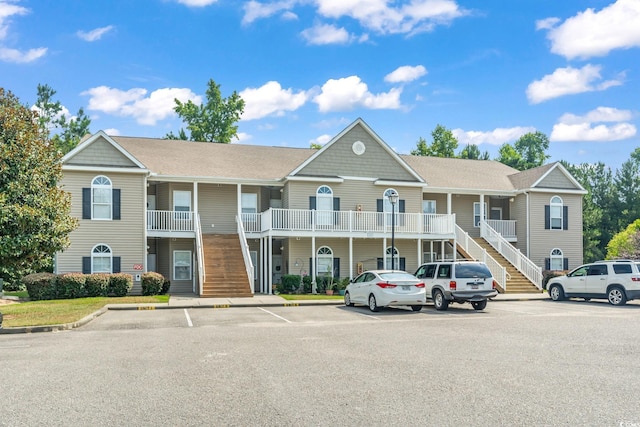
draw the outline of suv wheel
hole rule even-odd
[[[610,288],[607,294],[607,296],[609,303],[615,306],[620,306],[625,304],[627,300],[626,295],[623,289],[619,286],[615,286]]]
[[[484,301],[472,301],[471,303],[474,310],[483,310],[485,309],[487,304],[487,300],[482,300]]]
[[[372,312],[376,312],[380,311],[380,307],[377,304],[375,296],[372,293],[369,297],[369,308]]]
[[[443,293],[441,290],[437,289],[433,292],[434,307],[435,305],[436,310],[442,311],[447,310],[449,303],[449,301],[445,298]]]
[[[549,294],[552,300],[555,301],[561,301],[565,299],[563,288],[559,285],[555,284],[551,286],[549,290]]]

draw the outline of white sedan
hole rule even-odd
[[[425,284],[413,275],[403,271],[383,270],[372,270],[364,272],[351,281],[346,288],[344,300],[346,306],[352,306],[356,304],[363,304],[368,305],[369,309],[375,312],[386,306],[411,306],[413,311],[420,311],[425,303]]]

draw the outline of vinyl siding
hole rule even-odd
[[[510,203],[510,219],[516,220],[516,230],[517,242],[513,244],[524,254],[528,256],[527,249],[527,221],[526,210],[527,196],[523,194],[514,197],[514,202]]]
[[[192,239],[179,239],[167,239],[167,252],[163,258],[168,260],[168,271],[163,275],[171,281],[170,293],[175,294],[193,294],[194,279],[197,274],[197,264],[193,257],[195,253],[195,241]],[[178,281],[173,278],[173,254],[175,250],[180,250],[191,251],[192,255],[192,277],[191,280],[184,280]],[[196,294],[198,291],[196,288]]]
[[[288,186],[286,194],[288,198],[287,203],[290,209],[309,209],[309,196],[316,196],[317,189],[322,185],[327,185],[332,189],[334,198],[336,197],[340,198],[340,211],[355,211],[358,205],[362,205],[362,210],[366,212],[377,212],[377,200],[383,198],[384,192],[388,187],[376,185],[371,181],[353,180],[347,180],[341,183],[323,183],[321,180],[317,182],[290,182]],[[394,187],[398,192],[401,200],[405,200],[405,213],[422,213],[421,196],[422,188],[398,187]]]
[[[238,213],[237,190],[237,185],[200,184],[198,187],[199,199],[199,210],[203,234],[230,234],[237,233],[237,226],[235,220]],[[248,187],[243,187],[243,191],[250,192]]]
[[[549,173],[541,182],[536,185],[536,188],[545,188],[568,189],[577,189],[576,187],[567,177],[560,169],[556,168]]]
[[[82,272],[82,256],[91,256],[91,251],[95,245],[100,243],[108,245],[112,251],[112,256],[121,258],[121,272],[135,275],[143,272],[133,269],[134,264],[141,264],[146,265],[146,246],[144,224],[145,211],[146,211],[144,194],[146,190],[144,176],[138,174],[112,173],[104,174],[112,181],[113,189],[121,189],[121,220],[113,220],[109,221],[99,220],[82,219],[82,188],[91,188],[91,182],[97,174],[93,172],[86,172],[66,171],[61,182],[63,189],[71,194],[71,216],[79,219],[79,227],[70,234],[71,245],[63,252],[57,255],[57,273]],[[133,293],[139,292],[139,283],[135,283]]]
[[[104,139],[100,138],[68,160],[64,164],[71,165],[98,166],[135,167],[137,166],[113,146]]]
[[[410,174],[407,169],[366,132],[362,126],[357,125],[343,136],[340,140],[335,142],[309,164],[299,171],[298,175],[305,176],[347,176],[368,177],[393,180],[408,181],[416,181],[415,177]],[[352,144],[358,140],[363,142],[366,148],[365,152],[359,156],[352,151]]]
[[[422,196],[422,200],[436,200],[436,214],[447,214],[447,195],[438,193],[424,193]],[[420,207],[420,212],[422,212],[422,207]]]
[[[530,193],[530,211],[531,229],[530,236],[531,240],[530,247],[531,252],[529,258],[538,265],[544,267],[544,260],[550,256],[550,252],[554,247],[563,250],[563,257],[569,259],[569,270],[582,264],[583,254],[582,227],[582,196],[558,193],[568,210],[569,221],[567,230],[545,230],[545,214],[544,207],[550,203],[550,198],[556,195],[551,193]]]

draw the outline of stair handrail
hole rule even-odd
[[[200,216],[198,213],[197,215],[195,223],[197,258],[198,271],[199,291],[198,295],[202,295],[203,291],[203,287],[206,275],[205,276],[204,255],[203,242],[202,233],[202,229],[200,221]]]
[[[480,224],[481,237],[487,242],[540,290],[542,290],[542,284],[543,278],[542,269],[505,239],[485,221],[481,221]]]
[[[254,267],[251,258],[248,244],[246,238],[243,221],[239,216],[236,216],[237,227],[240,243],[242,249],[243,257],[248,278],[252,294],[256,293],[255,292],[254,287]]]
[[[455,225],[456,235],[456,243],[467,253],[477,260],[485,263],[491,272],[494,279],[502,289],[506,292],[507,286],[507,280],[509,275],[505,267],[504,267],[496,260],[465,231],[457,224]]]

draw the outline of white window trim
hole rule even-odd
[[[555,248],[551,250],[550,255],[549,266],[550,270],[564,270],[564,258],[562,250],[558,248]],[[560,264],[560,268],[554,268],[554,259],[555,261],[559,260]]]
[[[193,278],[192,251],[188,250],[174,250],[173,253],[173,265],[172,272],[173,280],[180,281],[191,281]],[[189,258],[189,277],[184,279],[180,279],[176,278],[176,267],[180,267],[176,264],[176,254],[178,254],[179,253],[188,253],[189,255],[188,260]]]
[[[474,202],[473,205],[473,225],[475,228],[479,228],[480,217],[480,213],[479,212],[476,216],[476,205],[478,208],[478,212],[480,209],[480,202]],[[484,219],[482,220],[486,221],[487,217],[487,204],[488,203],[484,202]],[[478,221],[476,221],[476,218],[478,218]]]
[[[433,214],[437,213],[437,201],[435,200],[423,200],[422,206],[424,215],[425,214]],[[430,204],[432,204],[433,210],[433,212],[426,212],[427,208]]]
[[[102,175],[98,175],[92,179],[91,184],[91,219],[98,221],[111,221],[113,216],[113,185],[111,180],[106,176]],[[95,197],[94,192],[96,190],[108,190],[108,196],[109,202],[98,203],[94,201]],[[108,206],[108,217],[95,217],[95,206]],[[97,184],[95,183],[100,180],[104,180],[108,181],[108,184],[104,183]]]
[[[385,249],[384,268],[389,270],[393,269],[392,266],[391,250],[392,250],[391,246],[389,246]],[[395,256],[397,263],[396,267],[400,270],[400,255],[397,246],[395,248]]]
[[[91,251],[91,273],[113,273],[113,252],[109,245],[101,243],[94,246]],[[99,257],[100,259],[107,258],[109,259],[109,266],[108,271],[97,271],[94,267],[94,260]],[[95,252],[100,247],[104,247],[108,251],[102,252]]]
[[[564,221],[563,214],[564,206],[562,198],[559,196],[554,196],[550,199],[549,220],[549,228],[552,230],[563,230],[563,225]],[[558,209],[559,207],[559,216],[553,216],[554,207]],[[554,219],[559,220],[559,227],[554,227]]]
[[[323,276],[330,272],[328,271],[320,271],[320,259],[324,260],[329,259],[330,261],[328,265],[331,270],[331,277],[333,277],[335,272],[333,270],[334,260],[333,252],[331,248],[327,246],[323,246],[317,249],[316,256],[316,260],[317,276]]]

